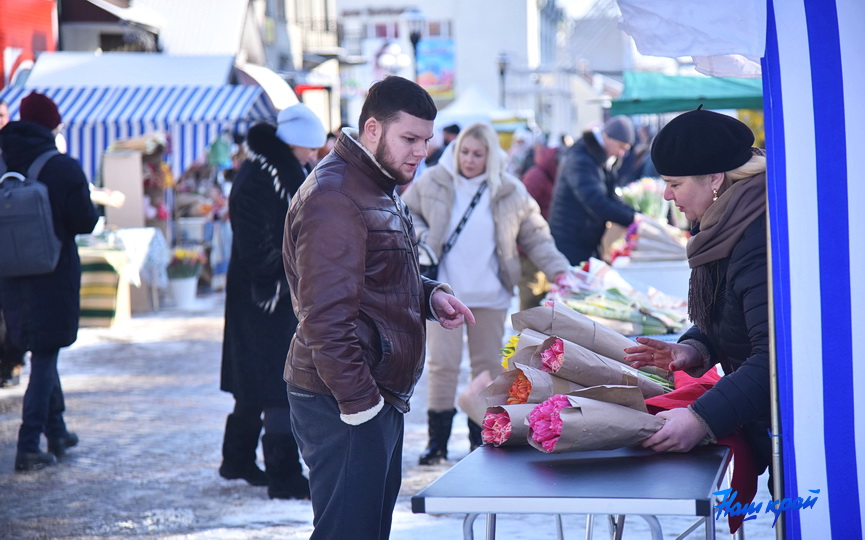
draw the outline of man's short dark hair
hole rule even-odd
[[[384,125],[392,123],[401,112],[426,120],[435,120],[437,111],[434,101],[427,91],[414,82],[398,76],[391,75],[373,84],[369,90],[361,111],[358,127],[362,132],[365,122],[370,118],[375,118]]]

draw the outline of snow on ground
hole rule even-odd
[[[308,538],[312,528],[312,513],[309,501],[268,500],[265,489],[248,486],[242,481],[226,481],[217,476],[224,420],[233,405],[232,397],[218,390],[223,301],[223,294],[202,295],[192,310],[183,311],[167,308],[153,314],[135,317],[126,325],[110,329],[82,328],[77,344],[61,353],[60,368],[67,404],[67,422],[83,441],[60,465],[33,474],[12,473],[23,385],[16,388],[0,390],[0,538],[161,538],[175,540],[251,540]],[[424,515],[411,513],[410,497],[441,475],[468,452],[466,417],[461,413],[456,417],[450,448],[451,463],[429,468],[417,466],[417,458],[426,446],[426,380],[422,377],[406,419],[403,486],[393,519],[392,540],[434,540],[463,538],[463,515]],[[497,538],[512,540],[556,539],[555,516],[501,514],[497,520]],[[770,515],[760,515],[745,525],[748,540],[768,540],[774,537]],[[564,538],[585,538],[585,515],[563,516]],[[649,530],[638,516],[627,517],[624,540],[650,539]],[[691,518],[660,517],[665,539],[671,539],[691,524]],[[596,518],[593,539],[609,536],[604,517]],[[485,538],[485,516],[479,516],[473,526],[474,538]],[[761,478],[756,502],[769,500],[765,476]],[[719,522],[718,537],[724,538],[724,519]]]

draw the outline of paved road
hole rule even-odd
[[[23,387],[0,389],[0,539],[166,538],[171,539],[243,539],[308,538],[312,515],[308,501],[275,501],[267,498],[265,487],[252,487],[241,481],[225,481],[217,475],[224,418],[234,404],[230,395],[218,391],[222,323],[223,295],[201,296],[192,311],[162,310],[156,315],[138,316],[122,327],[110,329],[82,328],[77,344],[61,352],[60,369],[67,402],[67,424],[82,440],[58,466],[27,474],[12,472]],[[448,469],[448,465],[418,468],[416,460],[426,443],[424,378],[415,393],[414,409],[407,415],[403,486],[394,521],[393,540],[461,538],[461,516],[429,516],[411,514],[409,497]],[[556,538],[551,516],[499,516],[498,537],[514,540]],[[457,460],[468,452],[465,416],[460,414],[455,423],[450,455]],[[583,516],[565,516],[568,538],[583,538]],[[636,521],[624,538],[647,538],[647,531]],[[767,526],[749,533],[748,539],[773,539]],[[478,519],[474,534],[482,538],[483,522]],[[681,522],[665,522],[665,531],[680,527]],[[595,537],[603,537],[603,526]]]

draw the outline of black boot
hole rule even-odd
[[[447,411],[428,411],[428,425],[429,441],[425,453],[420,456],[419,461],[419,465],[435,465],[447,459],[447,444],[451,433],[453,416],[457,413],[455,408]]]
[[[481,426],[469,419],[468,422],[469,435],[470,447],[470,451],[474,451],[475,449],[483,444],[482,430]]]
[[[79,437],[73,432],[66,431],[66,434],[59,437],[48,439],[48,451],[58,459],[63,458],[66,452],[66,450],[75,446],[79,443]]]
[[[256,450],[262,426],[261,419],[249,421],[240,416],[232,413],[227,418],[222,450],[223,450],[223,461],[219,469],[219,475],[226,479],[242,479],[254,486],[264,486],[268,484],[267,475],[256,465]]]
[[[38,470],[56,464],[56,459],[54,455],[38,450],[35,452],[17,452],[15,460],[15,471],[29,471]]]
[[[297,444],[293,434],[289,433],[266,433],[262,438],[266,475],[268,479],[268,496],[272,499],[310,499],[309,481],[303,476]]]

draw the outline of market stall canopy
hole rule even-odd
[[[166,19],[157,12],[147,6],[141,6],[138,1],[134,5],[122,6],[118,5],[108,0],[87,0],[91,3],[124,21],[131,22],[142,26],[151,32],[158,33],[166,24]]]
[[[219,0],[218,4],[212,0],[134,0],[134,2],[117,2],[117,0],[87,0],[91,3],[101,8],[122,20],[145,26],[158,35],[159,44],[164,51],[171,54],[202,55],[236,55],[241,48],[248,4],[247,0]],[[125,8],[117,4],[126,4]]]
[[[295,92],[285,79],[267,67],[249,63],[235,65],[238,81],[242,84],[257,85],[263,88],[274,107],[278,111],[299,103],[299,100]]]
[[[11,119],[17,119],[21,99],[34,90],[51,97],[58,106],[64,122],[69,154],[78,159],[91,181],[97,177],[103,153],[114,141],[138,136],[155,131],[164,131],[171,136],[171,151],[169,162],[175,175],[181,174],[225,130],[243,130],[258,121],[275,121],[277,111],[259,86],[241,86],[220,84],[211,86],[89,87],[6,88],[0,91],[0,98],[8,103]]]
[[[439,111],[435,120],[435,125],[438,130],[450,124],[456,124],[463,128],[473,123],[480,122],[492,123],[498,121],[511,119],[516,115],[512,112],[499,106],[476,86],[472,86],[458,96],[451,104]]]
[[[763,109],[762,80],[747,78],[732,78],[697,76],[674,76],[650,72],[624,72],[624,91],[619,98],[612,100],[610,115],[652,114],[683,111],[695,109],[702,104],[703,108],[712,110],[729,109]]]
[[[227,84],[232,76],[234,55],[172,55],[156,53],[128,52],[108,52],[100,54],[89,52],[62,52],[42,52],[24,85],[26,88],[49,87],[60,88],[110,86],[206,86]]]

